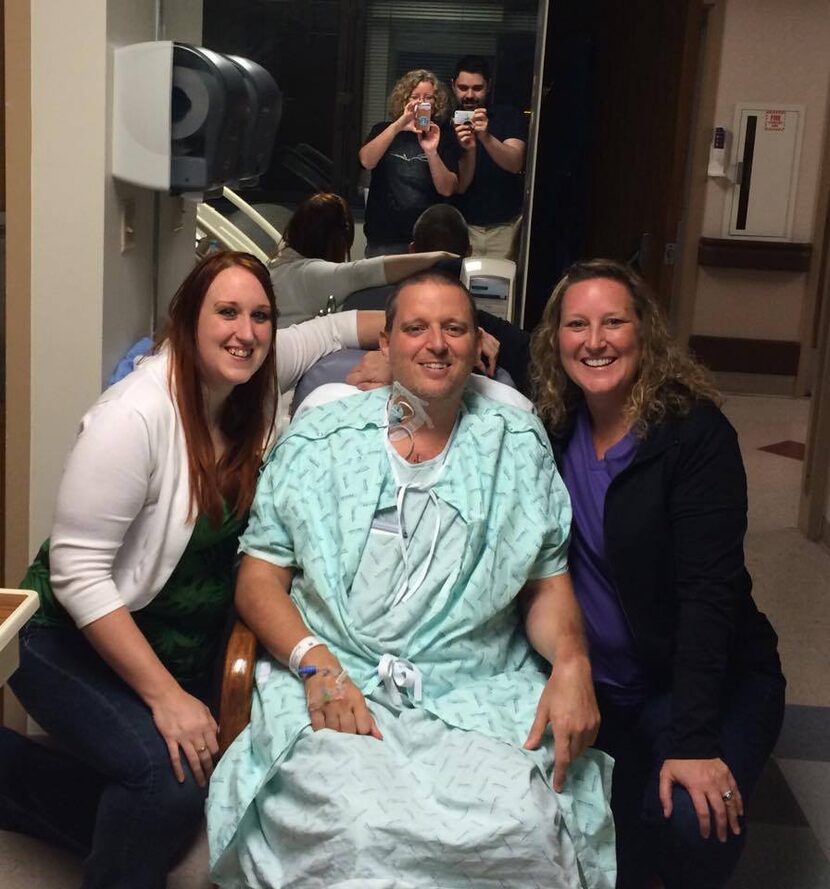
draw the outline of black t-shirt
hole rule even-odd
[[[411,243],[414,223],[422,212],[429,207],[445,200],[435,189],[426,156],[421,148],[416,132],[404,131],[397,134],[377,165],[371,172],[371,180],[365,215],[365,231],[367,242],[375,244]],[[445,124],[441,128],[438,154],[450,172],[457,173],[460,148],[452,128]],[[375,124],[364,143],[370,142],[389,126],[389,121]]]
[[[469,224],[482,226],[504,224],[515,218],[521,212],[523,203],[523,175],[510,173],[497,165],[481,144],[476,144],[476,164],[474,178],[466,192],[455,196],[454,202]],[[527,142],[527,127],[524,114],[509,106],[487,107],[489,132],[501,142],[512,138]]]

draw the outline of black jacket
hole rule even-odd
[[[604,516],[606,558],[648,679],[654,689],[673,689],[671,756],[675,758],[708,758],[720,755],[718,733],[721,696],[730,676],[741,670],[758,670],[780,674],[776,634],[751,597],[751,581],[745,567],[743,550],[747,505],[745,474],[735,431],[718,408],[711,402],[698,401],[687,416],[671,418],[651,428],[629,466],[614,479],[607,491]],[[570,436],[551,440],[557,457],[561,458]]]

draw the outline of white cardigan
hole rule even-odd
[[[168,355],[164,352],[143,361],[136,370],[104,393],[82,419],[78,438],[70,455],[60,484],[50,546],[51,583],[56,597],[80,628],[124,605],[132,612],[148,604],[166,583],[186,548],[194,526],[188,519],[190,492],[187,454],[180,416],[168,387]],[[286,392],[316,360],[337,349],[358,347],[356,311],[328,316],[277,332],[277,366],[280,389]]]

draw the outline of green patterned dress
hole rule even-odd
[[[206,516],[201,513],[196,520],[191,538],[179,562],[165,585],[147,606],[131,614],[164,665],[181,685],[200,684],[211,676],[218,654],[218,649],[233,597],[236,554],[239,536],[246,519],[237,519],[225,506],[220,527],[212,528]],[[40,608],[31,621],[36,624],[58,626],[73,622],[56,598],[50,583],[49,540],[42,546],[19,586],[39,592]]]

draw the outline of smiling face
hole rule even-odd
[[[572,284],[562,298],[561,315],[558,332],[558,343],[563,369],[570,379],[582,390],[589,408],[593,405],[623,409],[639,372],[642,353],[639,332],[639,325],[628,289],[620,282],[606,278],[595,278]]]
[[[465,292],[458,287],[442,281],[427,280],[403,287],[398,293],[395,315],[389,332],[381,331],[380,348],[389,360],[393,379],[417,396],[430,403],[459,401],[467,380],[475,364],[480,346],[480,335],[472,317],[470,302]]]
[[[489,85],[483,74],[460,71],[457,77],[452,83],[453,91],[458,102],[461,107],[468,110],[472,110],[485,106]]]
[[[224,397],[236,386],[248,381],[263,363],[274,340],[273,322],[268,299],[262,286],[254,275],[241,267],[232,267],[219,272],[207,290],[199,313],[196,338],[199,371],[203,386],[213,394]]]

